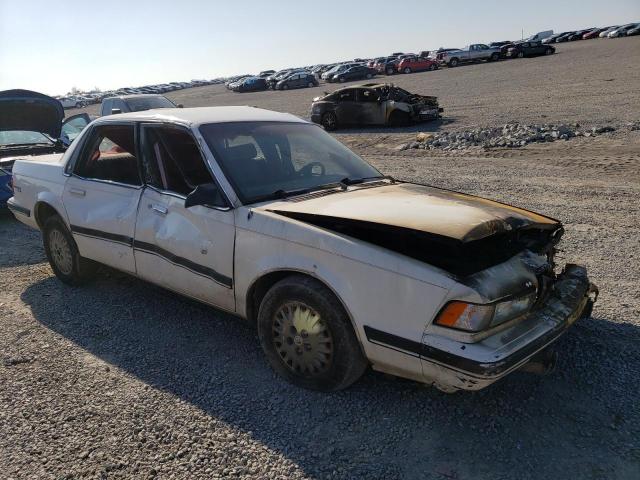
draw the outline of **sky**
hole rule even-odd
[[[640,21],[640,0],[537,0],[533,1],[457,0],[345,0],[274,0],[200,0],[86,0],[80,1],[0,0],[0,89],[24,88],[52,95],[64,94],[74,87],[85,90],[94,88],[109,89],[223,76],[337,61],[386,55],[397,51],[410,52],[519,38],[546,30],[560,31]]]

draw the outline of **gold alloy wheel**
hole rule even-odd
[[[56,229],[52,229],[49,234],[49,247],[54,263],[61,272],[66,275],[71,275],[73,268],[73,261],[71,249],[63,233]]]
[[[284,363],[295,373],[307,376],[315,376],[325,373],[331,366],[333,358],[333,340],[330,332],[325,322],[317,312],[306,304],[296,301],[291,301],[284,304],[277,310],[273,318],[272,328],[273,342],[275,348]]]

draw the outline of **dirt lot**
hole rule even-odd
[[[264,362],[254,330],[235,319],[119,273],[105,270],[96,282],[84,288],[69,288],[54,278],[43,254],[40,236],[6,215],[0,218],[0,451],[2,478],[352,478],[489,479],[640,478],[640,413],[637,389],[640,370],[640,132],[620,128],[614,133],[510,150],[448,152],[398,151],[394,147],[415,133],[382,130],[344,132],[337,135],[385,173],[497,199],[540,211],[565,222],[563,261],[585,263],[602,293],[591,320],[580,321],[557,345],[562,355],[556,372],[544,378],[518,372],[483,392],[450,394],[370,372],[348,391],[327,395],[298,390],[275,377]],[[583,42],[560,46],[555,57],[461,67],[457,69],[396,77],[397,84],[439,96],[453,122],[431,128],[462,128],[510,121],[604,123],[618,125],[640,120],[640,37],[619,40]],[[215,86],[175,93],[175,99],[188,105],[252,104],[305,115],[311,93],[307,90],[236,95]]]

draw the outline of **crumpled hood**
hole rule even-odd
[[[449,238],[465,243],[485,238],[500,233],[504,233],[527,227],[554,230],[561,226],[559,221],[530,211],[482,198],[427,186],[405,183],[398,183],[380,187],[357,189],[349,192],[327,195],[300,201],[286,201],[268,205],[268,210],[295,218],[308,215],[380,224],[409,229]]]
[[[28,131],[44,133],[56,139],[60,137],[62,122],[64,118],[64,110],[62,105],[58,100],[40,93],[27,90],[15,89],[0,92],[0,131]]]

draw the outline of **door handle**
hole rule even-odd
[[[83,197],[86,195],[86,191],[81,189],[71,188],[69,191],[70,194],[77,196]]]
[[[168,213],[168,209],[165,207],[161,205],[153,204],[149,204],[149,207],[155,212],[162,215],[166,215]]]

